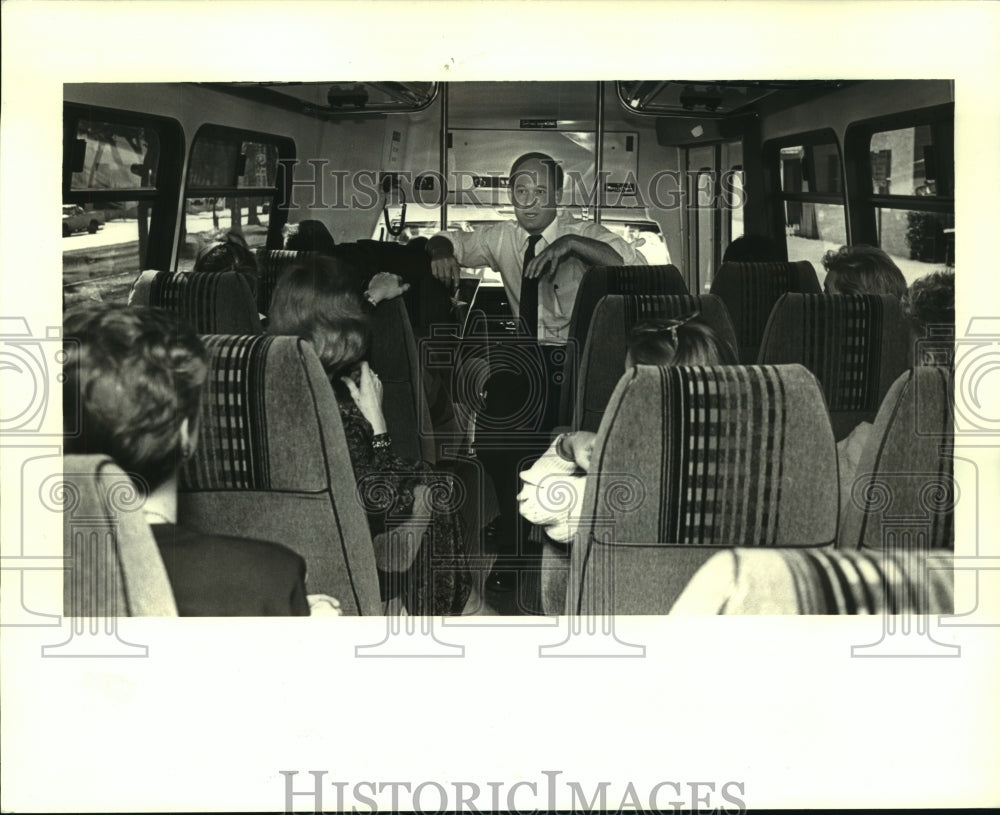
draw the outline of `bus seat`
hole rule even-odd
[[[245,275],[235,272],[214,272],[180,273],[160,271],[144,271],[135,282],[129,298],[130,305],[159,307],[177,314],[187,321],[197,332],[205,334],[249,334],[263,332],[253,291]]]
[[[432,336],[434,325],[458,326],[448,288],[432,276],[430,257],[426,251],[427,238],[417,237],[404,244],[393,242],[366,239],[336,244],[334,256],[351,264],[366,281],[379,272],[386,272],[398,275],[410,287],[403,297],[415,336],[419,340]]]
[[[950,553],[858,552],[825,550],[765,549],[738,548],[716,554],[695,574],[669,613],[686,615],[751,614],[785,615],[800,614],[850,615],[855,614],[919,614],[954,613],[953,559]]]
[[[861,455],[850,495],[842,498],[844,504],[838,547],[844,549],[879,549],[903,545],[907,536],[912,538],[912,545],[930,549],[954,549],[954,505],[958,495],[953,469],[953,403],[952,378],[949,369],[937,367],[917,367],[902,374],[893,384],[883,400],[870,435]]]
[[[823,388],[837,441],[843,439],[862,421],[873,421],[880,404],[892,383],[910,366],[910,332],[898,299],[889,295],[813,295],[790,293],[784,295],[776,302],[761,343],[759,360],[761,364],[802,364],[815,374]]]
[[[203,336],[210,357],[210,372],[202,401],[199,440],[194,456],[182,469],[179,490],[179,518],[184,525],[194,530],[275,541],[291,548],[306,559],[308,592],[337,596],[346,615],[381,614],[376,557],[347,448],[335,394],[311,345],[296,337],[256,336]]]
[[[565,385],[560,392],[559,425],[568,426],[573,418],[576,376],[579,369],[579,360],[585,346],[594,310],[602,298],[608,295],[687,295],[688,291],[682,275],[675,265],[641,266],[593,267],[585,272],[578,289],[569,327],[569,342],[575,345],[576,351],[567,354],[562,381]]]
[[[615,386],[625,371],[625,359],[628,335],[634,325],[644,320],[684,316],[699,311],[702,320],[713,328],[718,335],[736,348],[734,329],[725,306],[720,299],[712,295],[610,295],[603,298],[595,308],[587,341],[582,350],[572,426],[579,430],[596,431]]]
[[[719,296],[727,306],[737,335],[739,360],[744,364],[756,364],[764,330],[774,304],[786,292],[819,294],[821,290],[814,268],[807,260],[797,262],[723,263],[711,285],[710,293]]]
[[[68,617],[174,616],[178,614],[166,571],[153,535],[142,513],[142,497],[131,479],[106,455],[66,455],[63,461],[66,503],[64,514],[64,558],[69,567],[63,576],[64,615]]]
[[[617,384],[598,431],[583,500],[580,528],[571,546],[565,610],[575,614],[666,614],[697,569],[721,547],[832,547],[837,537],[838,509],[836,450],[821,391],[813,375],[801,365],[780,366],[638,367],[629,370]]]
[[[395,452],[405,458],[435,463],[438,457],[426,393],[423,387],[425,378],[434,374],[432,370],[422,375],[414,336],[403,300],[396,298],[379,304],[372,314],[369,354],[369,361],[373,371],[378,374],[383,386],[383,409]]]
[[[257,309],[262,314],[269,314],[270,302],[277,282],[285,270],[298,260],[317,253],[309,251],[298,251],[279,249],[258,249],[256,254],[257,268]]]

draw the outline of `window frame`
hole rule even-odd
[[[768,220],[771,225],[772,235],[785,236],[786,217],[784,204],[788,202],[840,205],[844,212],[845,231],[848,244],[853,242],[849,202],[850,195],[845,160],[845,152],[834,129],[828,127],[769,139],[763,145],[762,152],[766,198],[768,205]],[[841,193],[817,192],[786,193],[782,188],[781,179],[780,154],[782,148],[797,146],[809,147],[818,144],[832,144],[836,149],[840,165]],[[787,252],[787,240],[783,238],[779,243]]]
[[[205,123],[200,126],[191,141],[184,175],[181,202],[186,213],[186,203],[189,198],[201,197],[270,198],[267,236],[265,246],[270,249],[281,248],[283,244],[282,231],[290,213],[288,207],[280,207],[278,203],[291,201],[292,174],[283,170],[283,162],[296,159],[296,145],[293,138],[277,134],[251,130],[212,123]],[[228,186],[220,187],[188,186],[188,180],[194,150],[199,138],[220,137],[241,142],[248,141],[274,144],[278,150],[278,161],[275,171],[275,183],[273,187],[250,187]]]
[[[148,202],[152,207],[145,258],[140,258],[140,264],[145,268],[168,269],[172,257],[177,213],[181,190],[181,173],[185,152],[185,141],[183,128],[178,120],[163,116],[119,109],[63,102],[63,140],[62,203],[79,205],[126,201]],[[77,136],[77,123],[82,120],[94,120],[130,127],[152,128],[156,130],[161,145],[155,186],[151,189],[129,188],[73,190],[72,185],[74,147]]]
[[[881,209],[897,209],[955,215],[954,179],[955,174],[954,137],[954,103],[949,103],[853,122],[847,126],[845,139],[852,203],[849,209],[850,229],[858,242],[879,246],[876,210]],[[945,189],[950,190],[950,195],[921,196],[911,195],[876,194],[873,188],[870,163],[871,141],[876,133],[921,126],[929,125],[933,128],[943,128],[950,133],[951,161],[945,161],[943,156],[938,158],[939,168],[947,168]]]

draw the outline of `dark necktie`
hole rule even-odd
[[[528,335],[534,338],[538,337],[538,296],[539,278],[526,278],[522,276],[520,298],[520,316],[527,329]],[[537,243],[542,239],[542,235],[529,235],[527,247],[525,251],[522,266],[522,275],[526,266],[535,256]]]

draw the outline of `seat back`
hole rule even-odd
[[[579,284],[569,327],[570,344],[575,345],[575,354],[571,351],[567,356],[560,399],[559,420],[560,425],[569,425],[573,419],[575,392],[580,355],[586,344],[594,310],[602,298],[608,295],[686,295],[688,291],[683,277],[675,265],[668,264],[649,266],[594,267],[586,271]]]
[[[306,559],[308,591],[338,597],[345,614],[381,614],[373,547],[343,432],[336,397],[310,344],[296,337],[254,336],[212,336],[203,338],[209,351],[211,370],[202,403],[199,442],[194,456],[182,470],[179,494],[179,519],[184,526],[198,531],[274,541],[291,548]]]
[[[783,549],[769,550],[738,548],[715,554],[694,576],[671,610],[671,614],[698,615],[725,614],[919,614],[954,613],[953,559],[949,553],[857,552]]]
[[[414,335],[403,300],[398,298],[378,304],[371,317],[371,338],[369,350],[369,359],[372,369],[378,374],[383,386],[383,410],[395,451],[401,456],[412,459],[423,459],[432,463],[436,461],[436,448]]]
[[[359,274],[359,282],[366,282],[379,272],[386,272],[398,275],[410,287],[402,296],[414,335],[419,340],[433,336],[435,326],[458,326],[452,307],[449,291],[442,283],[434,278],[431,272],[430,257],[426,251],[427,238],[417,237],[404,244],[387,241],[363,240],[337,244],[334,251],[334,256],[348,263]]]
[[[158,307],[177,314],[197,331],[206,334],[231,334],[258,333],[262,332],[255,296],[247,277],[239,272],[213,272],[179,273],[159,271],[144,271],[136,281],[128,304]]]
[[[608,295],[598,303],[593,315],[587,341],[582,351],[572,427],[582,430],[596,431],[612,392],[625,370],[625,359],[628,335],[634,325],[644,320],[678,317],[700,311],[700,319],[712,327],[718,336],[735,347],[734,329],[725,307],[720,299],[712,295]]]
[[[69,568],[64,575],[64,615],[68,617],[177,616],[177,610],[167,574],[152,533],[142,513],[143,498],[130,478],[108,457],[101,455],[66,455],[64,461],[66,506],[64,512],[64,557]]]
[[[861,421],[873,421],[880,404],[892,383],[910,366],[910,333],[898,299],[889,295],[821,295],[785,294],[776,304],[767,325],[760,351],[760,364],[802,364],[816,376],[824,390],[836,439],[843,439]]]
[[[821,290],[814,268],[808,261],[792,262],[740,263],[727,262],[722,264],[709,291],[722,299],[729,311],[737,335],[739,360],[745,364],[757,364],[760,345],[771,310],[779,298],[787,292],[813,293],[819,294]]]
[[[802,366],[635,367],[624,375],[613,393],[597,435],[582,506],[582,522],[571,552],[566,608],[569,613],[666,613],[692,575],[718,547],[755,546],[828,546],[836,540],[838,500],[835,445],[818,383]]]
[[[841,549],[881,549],[906,545],[932,549],[954,549],[954,506],[958,496],[953,469],[953,401],[952,378],[948,368],[918,367],[907,371],[895,381],[882,402],[866,445],[861,454],[850,497],[845,506],[838,544]]]
[[[300,259],[316,254],[311,251],[298,251],[278,249],[259,249],[256,254],[257,268],[257,308],[260,313],[267,315],[269,311],[271,298],[278,281],[285,270]]]

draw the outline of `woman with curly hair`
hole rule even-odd
[[[176,316],[161,309],[89,303],[67,312],[64,319],[64,415],[70,423],[79,416],[80,432],[68,432],[64,441],[67,454],[108,455],[129,475],[143,499],[142,510],[157,545],[180,616],[231,616],[308,615],[311,611],[304,584],[306,566],[301,556],[275,543],[197,532],[177,523],[177,470],[196,448],[202,387],[208,373],[205,348],[197,335]]]
[[[416,508],[417,487],[422,485],[435,497],[464,495],[464,489],[448,474],[434,472],[427,463],[405,459],[395,454],[382,409],[382,383],[363,358],[368,348],[368,322],[349,270],[339,260],[315,255],[286,270],[277,284],[271,304],[269,333],[302,337],[311,343],[324,367],[337,398],[354,473],[363,501],[369,484],[392,493],[394,502],[387,514],[397,519],[411,516]],[[380,568],[380,582],[384,600],[401,594],[407,610],[415,615],[461,614],[468,606],[471,610],[479,600],[469,568],[461,515],[456,511],[440,506],[430,506],[430,527],[412,568],[404,575],[401,587],[394,584],[394,571]],[[386,507],[369,507],[368,518],[372,537],[385,531]],[[380,566],[388,566],[388,554],[376,552]]]

